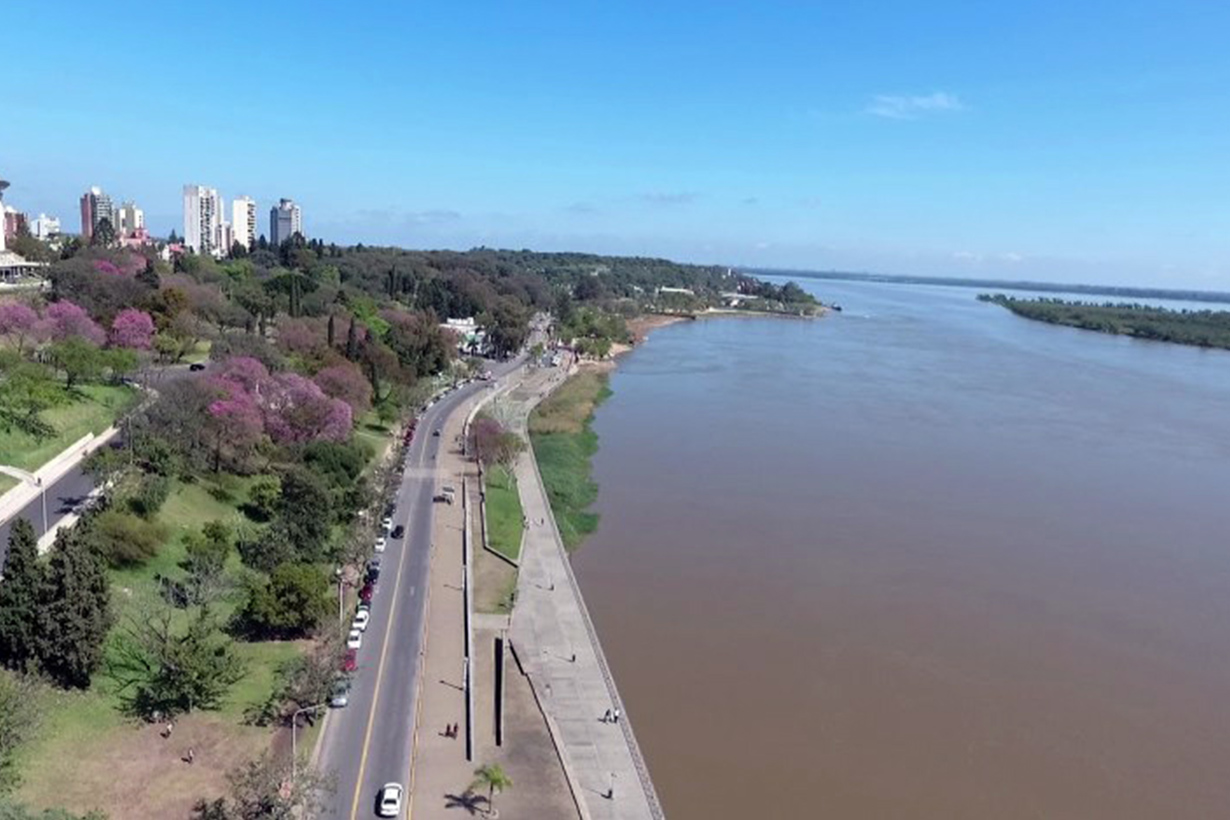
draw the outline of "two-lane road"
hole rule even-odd
[[[433,435],[466,400],[491,387],[495,382],[478,382],[453,391],[423,413],[405,457],[405,473],[397,493],[393,524],[406,527],[403,539],[389,539],[371,606],[372,619],[358,653],[358,666],[347,707],[333,711],[321,740],[319,764],[321,771],[334,776],[336,789],[323,816],[340,820],[374,817],[377,794],[383,784],[394,781],[408,787],[411,762],[420,659],[425,633],[425,609],[429,567],[437,454],[454,443]],[[496,379],[510,372],[521,363],[520,359],[491,368]]]

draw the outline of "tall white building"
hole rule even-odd
[[[121,237],[130,235],[145,227],[145,219],[143,210],[136,207],[134,202],[126,200],[116,212],[117,223],[115,227],[117,235]]]
[[[256,202],[250,197],[244,196],[233,200],[232,209],[232,221],[231,225],[235,242],[239,243],[250,250],[255,246],[257,235],[257,215]]]
[[[223,251],[219,246],[222,211],[221,201],[216,189],[198,185],[190,184],[183,187],[184,229],[184,244],[196,253],[220,256]]]
[[[47,240],[61,232],[60,220],[55,217],[49,217],[41,212],[31,225],[31,231],[35,237],[41,240]]]
[[[282,198],[277,205],[270,209],[270,230],[269,241],[272,246],[277,247],[296,233],[303,235],[301,216],[301,209],[293,200]]]
[[[218,227],[216,246],[218,252],[215,255],[219,256],[228,254],[234,242],[234,236],[232,224],[224,220],[220,220]]]

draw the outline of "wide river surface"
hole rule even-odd
[[[1030,322],[958,288],[812,281],[804,286],[846,311],[813,322],[747,318],[698,321],[663,328],[623,360],[612,379],[613,397],[596,412],[600,527],[575,557],[578,575],[668,815],[673,820],[773,818],[1230,818],[1230,354],[1113,337]]]

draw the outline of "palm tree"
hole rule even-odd
[[[491,815],[498,816],[493,805],[493,798],[495,793],[503,791],[512,786],[513,782],[507,775],[499,764],[487,764],[475,770],[476,777],[470,786],[470,790],[487,788],[489,793],[487,800]]]

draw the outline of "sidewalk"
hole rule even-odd
[[[562,751],[570,781],[585,816],[597,820],[662,818],[663,814],[611,676],[555,524],[533,455],[531,450],[520,457],[515,468],[523,508],[530,525],[523,547],[511,636],[518,658],[527,672]],[[543,370],[512,397],[520,402],[518,417],[522,435],[530,409],[560,381],[561,373]],[[624,717],[617,723],[603,721],[604,714],[619,707]]]

